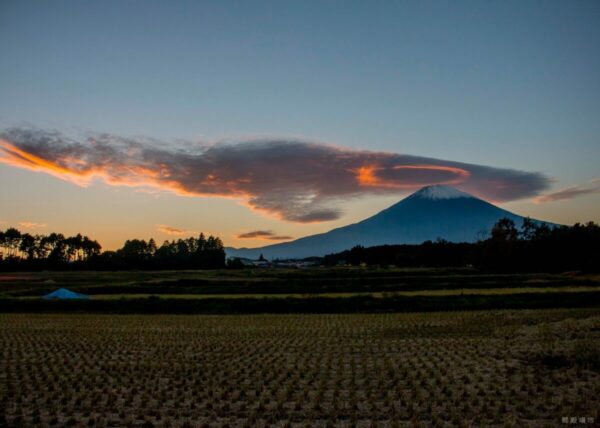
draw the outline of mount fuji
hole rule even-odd
[[[430,185],[421,189],[397,203],[373,216],[362,221],[319,234],[312,235],[287,242],[256,248],[226,248],[228,257],[258,258],[261,254],[268,259],[303,258],[313,256],[322,256],[352,248],[358,244],[366,247],[390,244],[419,244],[428,240],[444,239],[453,242],[473,242],[487,237],[494,224],[500,219],[506,217],[514,221],[518,228],[522,223],[523,217],[502,209],[474,196],[449,186],[439,185]]]

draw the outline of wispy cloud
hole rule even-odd
[[[600,178],[589,181],[589,183],[568,187],[554,192],[545,194],[535,198],[535,203],[541,203],[571,199],[579,196],[596,193],[600,193]]]
[[[182,229],[173,227],[166,225],[157,225],[157,230],[162,233],[173,236],[192,235],[198,233],[195,231]]]
[[[187,143],[175,147],[166,143],[150,142],[105,134],[95,135],[81,139],[69,138],[58,132],[27,128],[13,128],[0,133],[0,162],[17,167],[44,172],[83,186],[97,178],[110,185],[158,188],[189,196],[208,196],[237,198],[251,208],[292,222],[317,222],[337,219],[341,216],[340,202],[356,197],[375,194],[403,194],[433,183],[453,185],[488,200],[505,201],[536,196],[549,187],[549,179],[542,174],[396,153],[359,150],[301,140],[273,139],[243,141],[210,145]]]
[[[242,233],[237,235],[237,238],[240,239],[263,238],[268,237],[275,235],[273,234],[275,233],[269,230],[256,230],[258,231],[254,231]]]
[[[44,228],[48,225],[44,223],[39,223],[28,221],[21,221],[18,223],[21,227],[29,229],[35,229]]]
[[[254,238],[270,240],[276,241],[279,240],[290,240],[294,238],[286,235],[278,235],[274,232],[270,230],[258,230],[256,231],[247,232],[236,235],[238,239],[249,239]]]

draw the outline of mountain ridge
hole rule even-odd
[[[351,248],[356,245],[368,247],[377,245],[418,244],[428,240],[444,239],[453,242],[473,242],[486,237],[495,223],[501,218],[508,217],[520,226],[524,217],[498,207],[488,202],[450,186],[433,185],[424,187],[396,203],[374,215],[363,220],[325,232],[304,237],[291,241],[254,248],[226,248],[227,256],[232,257],[257,258],[262,254],[268,259],[279,258],[301,258],[313,256],[322,256]]]

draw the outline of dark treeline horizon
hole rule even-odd
[[[323,266],[354,265],[410,267],[460,267],[471,266],[479,269],[501,272],[554,272],[575,271],[600,272],[600,226],[592,222],[570,226],[552,226],[526,218],[520,227],[506,217],[496,223],[490,231],[489,238],[472,243],[454,243],[443,240],[427,241],[420,244],[385,245],[366,248],[359,245],[347,250],[320,258]],[[227,260],[222,239],[211,235],[207,237],[202,233],[197,237],[166,241],[159,247],[153,239],[146,240],[134,239],[125,241],[123,247],[114,251],[103,251],[98,242],[80,234],[70,237],[55,233],[44,235],[33,235],[21,232],[14,227],[0,232],[0,271],[67,270],[114,270],[145,269],[149,270],[243,268],[243,264],[236,258]]]
[[[134,239],[126,240],[122,248],[115,250],[104,251],[98,242],[80,234],[68,238],[59,233],[51,233],[47,235],[23,233],[15,228],[9,228],[0,232],[0,269],[4,271],[17,270],[44,270],[82,269],[105,270],[149,269],[213,269],[225,267],[225,256],[224,245],[220,238],[211,235],[207,237],[202,233],[197,237],[167,241],[159,247],[153,238],[146,240]]]
[[[328,255],[324,257],[323,264],[331,266],[342,264],[376,266],[421,267],[458,267],[471,266],[479,269],[498,272],[564,272],[571,271],[600,272],[600,226],[593,222],[583,224],[577,223],[572,226],[552,226],[526,218],[519,228],[511,219],[503,218],[494,225],[488,238],[474,243],[454,243],[440,239],[436,241],[428,241],[415,245],[386,245],[367,248],[360,246],[338,253]]]

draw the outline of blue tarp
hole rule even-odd
[[[52,299],[90,299],[90,296],[84,294],[76,293],[64,288],[61,288],[53,292],[42,297],[45,299],[51,300]]]

